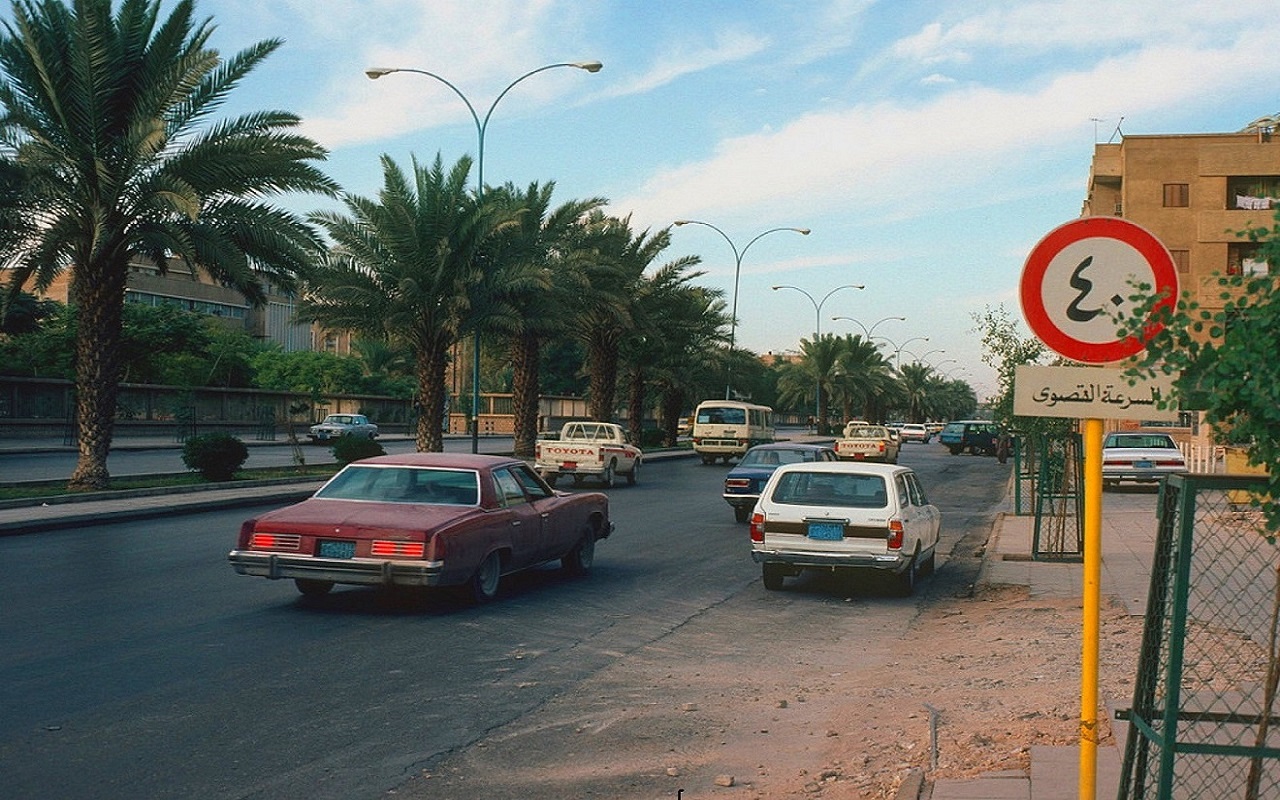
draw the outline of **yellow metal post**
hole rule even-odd
[[[1096,788],[1098,729],[1098,680],[1101,577],[1102,467],[1102,419],[1084,419],[1083,425],[1084,467],[1084,528],[1083,599],[1080,739],[1078,798],[1082,800],[1095,800]]]

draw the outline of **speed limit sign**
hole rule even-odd
[[[1140,338],[1118,336],[1117,314],[1132,316],[1131,297],[1137,284],[1146,284],[1163,297],[1159,305],[1173,307],[1178,297],[1177,269],[1169,252],[1155,236],[1137,224],[1115,217],[1084,217],[1055,228],[1037,244],[1025,262],[1020,284],[1020,303],[1027,323],[1046,346],[1065,358],[1084,363],[1099,364],[1119,361],[1139,353],[1146,343]]]

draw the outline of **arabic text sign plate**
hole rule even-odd
[[[1176,302],[1178,291],[1177,269],[1167,249],[1152,233],[1130,221],[1114,217],[1084,217],[1055,228],[1034,247],[1025,264],[1020,285],[1020,298],[1024,316],[1034,333],[1053,351],[1073,361],[1095,364],[1119,361],[1139,353],[1145,344],[1137,338],[1118,339],[1117,312],[1132,312],[1130,298],[1139,282],[1164,293],[1169,304]]]
[[[1178,410],[1158,408],[1157,400],[1170,396],[1173,378],[1162,376],[1130,386],[1122,370],[1110,368],[1024,365],[1016,368],[1014,388],[1014,413],[1019,416],[1160,421],[1177,421]]]

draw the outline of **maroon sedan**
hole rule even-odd
[[[303,595],[325,594],[336,584],[425,587],[463,586],[478,603],[496,597],[502,576],[556,559],[570,572],[586,573],[592,565],[596,541],[612,533],[607,495],[591,492],[569,494],[551,489],[524,461],[505,457],[435,453],[418,453],[365,459],[348,465],[305,501],[243,522],[236,547],[227,557],[237,573],[274,579],[292,578]]]

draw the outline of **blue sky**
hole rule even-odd
[[[742,258],[736,343],[759,352],[794,350],[820,320],[822,333],[859,333],[859,325],[830,318],[851,316],[874,328],[903,348],[903,361],[918,357],[988,393],[996,381],[984,364],[972,314],[1002,305],[1018,318],[1017,286],[1024,259],[1043,234],[1080,214],[1094,142],[1125,134],[1226,132],[1280,110],[1277,1],[1096,0],[734,0],[197,0],[197,12],[219,26],[212,43],[227,54],[264,38],[283,38],[286,44],[244,83],[232,109],[284,108],[304,116],[306,132],[331,150],[327,169],[350,193],[373,195],[381,184],[379,156],[451,163],[478,148],[475,126],[458,96],[423,75],[397,74],[370,81],[363,70],[377,66],[424,69],[448,78],[483,115],[508,82],[546,63],[599,60],[602,72],[554,69],[523,80],[498,103],[486,133],[485,182],[556,182],[556,202],[601,195],[638,230],[663,228],[679,218],[712,222],[741,248],[761,231],[784,226],[811,228],[809,237],[781,231],[758,240]],[[668,257],[699,254],[706,284],[733,291],[734,258],[727,241],[707,227],[676,227]],[[819,300],[839,285],[864,284],[829,295],[818,318],[812,301],[793,290],[770,291],[774,284],[795,285]],[[310,197],[290,205],[305,211],[319,206]]]

